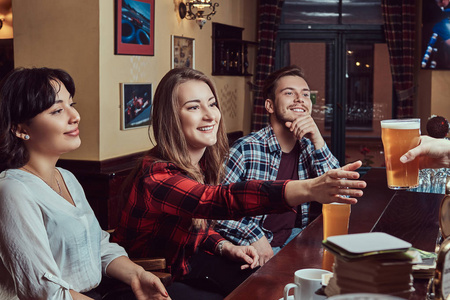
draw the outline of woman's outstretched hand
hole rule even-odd
[[[290,181],[286,186],[285,195],[286,201],[290,206],[294,207],[300,204],[311,201],[316,201],[323,204],[335,202],[354,204],[358,201],[355,197],[361,197],[363,193],[362,189],[366,187],[366,182],[361,180],[356,180],[361,176],[355,170],[362,166],[362,161],[356,161],[356,162],[348,164],[338,169],[334,169],[316,178],[306,180]]]

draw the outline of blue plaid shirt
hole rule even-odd
[[[229,160],[226,166],[226,173],[224,184],[250,180],[276,180],[281,159],[282,151],[280,146],[271,126],[267,126],[259,131],[250,134],[240,139],[231,147],[230,151]],[[221,220],[216,223],[214,229],[224,237],[236,244],[241,245],[249,245],[259,240],[265,235],[270,242],[273,236],[272,232],[265,229],[263,225],[266,215],[261,215],[254,217],[245,217],[239,221],[229,220]],[[317,150],[309,139],[303,138],[299,141],[300,145],[300,151],[298,172],[299,179],[305,179],[317,177],[325,173],[330,169],[339,168],[339,162],[332,154],[327,145]],[[302,222],[302,227],[306,226],[308,222],[309,203],[301,204]]]

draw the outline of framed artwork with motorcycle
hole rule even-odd
[[[115,54],[130,55],[141,55],[154,56],[154,26],[155,0],[115,0]]]
[[[125,130],[142,127],[146,127],[150,124],[150,120],[152,105],[152,83],[121,83],[121,130]]]

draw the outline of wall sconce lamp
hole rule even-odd
[[[196,20],[196,22],[199,26],[201,30],[207,21],[212,19],[211,18],[216,12],[215,8],[220,5],[217,3],[211,3],[211,0],[189,0],[186,4],[182,1],[179,5],[179,15],[181,19],[185,18],[189,20]],[[209,8],[209,12],[208,14],[204,11]]]

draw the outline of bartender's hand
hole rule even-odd
[[[418,146],[410,150],[401,157],[400,160],[403,163],[407,163],[412,161],[417,158],[419,161],[419,165],[421,169],[428,168],[450,168],[450,141],[443,139],[437,139],[427,136],[421,136],[420,141]]]
[[[256,250],[259,256],[259,265],[262,266],[272,257],[274,256],[274,254],[271,246],[269,242],[266,237],[267,236],[263,236],[262,238],[255,242],[251,244]]]
[[[366,187],[365,181],[357,180],[360,176],[358,172],[355,172],[362,164],[361,160],[353,163],[348,164],[341,168],[331,170],[316,178],[304,180],[294,180],[287,183],[285,190],[285,198],[288,205],[294,207],[303,203],[312,201],[316,201],[324,204],[334,202],[353,204],[357,202],[356,197],[361,197],[363,194],[362,189]]]
[[[259,264],[259,258],[258,254],[256,250],[253,246],[237,246],[229,242],[228,242],[223,245],[222,251],[222,255],[232,260],[237,261],[242,261],[246,263],[241,266],[242,270],[250,268],[252,269],[256,268]]]

